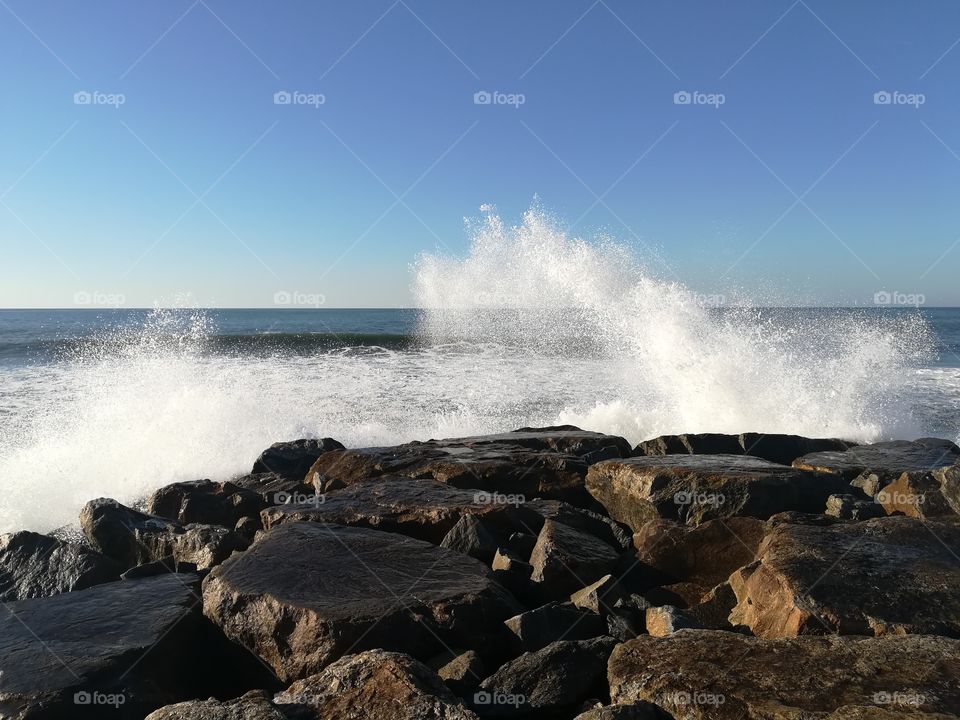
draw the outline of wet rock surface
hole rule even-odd
[[[688,434],[661,436],[641,443],[634,449],[634,455],[657,456],[677,454],[718,454],[749,455],[776,463],[788,465],[801,456],[817,452],[841,452],[853,447],[856,443],[835,439],[814,439],[793,435],[753,433],[745,433],[738,435],[708,434]]]
[[[902,473],[924,471],[957,464],[960,459],[960,448],[951,441],[933,438],[923,438],[915,441],[891,441],[853,447],[845,451],[815,452],[798,458],[792,463],[795,467],[838,474],[852,480],[863,474],[873,474],[888,482],[898,478]]]

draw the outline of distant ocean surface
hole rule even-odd
[[[702,305],[702,299],[675,283],[654,277],[623,248],[571,239],[535,213],[519,228],[505,228],[491,217],[466,258],[424,256],[413,270],[413,294],[421,310],[272,309],[268,310],[0,310],[0,475],[5,485],[0,530],[47,530],[74,522],[83,503],[100,495],[133,503],[164,483],[201,478],[225,479],[248,471],[260,451],[275,441],[325,435],[355,447],[509,430],[523,426],[567,423],[624,436],[634,443],[666,432],[780,432],[866,441],[925,436],[957,438],[960,427],[960,310],[935,308],[801,309]]]

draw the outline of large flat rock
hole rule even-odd
[[[538,530],[543,522],[542,516],[518,503],[496,502],[489,493],[452,487],[432,479],[417,479],[399,476],[387,476],[309,498],[310,502],[278,505],[265,509],[261,515],[264,527],[268,529],[286,522],[311,521],[365,527],[398,533],[438,544],[464,515],[475,515],[490,526],[503,528],[505,533],[531,525]]]
[[[913,716],[928,717],[927,713],[956,713],[960,707],[960,641],[932,636],[897,636],[874,638],[829,636],[766,640],[723,631],[684,630],[664,638],[642,636],[614,648],[608,667],[611,698],[614,703],[654,702],[680,720],[784,720],[877,718]],[[919,705],[909,702],[923,699]]]
[[[367,529],[311,522],[287,522],[272,528],[244,553],[235,554],[204,579],[203,612],[231,638],[267,663],[281,679],[291,681],[318,672],[346,653],[376,648],[404,652],[425,661],[446,647],[488,648],[504,642],[507,636],[503,621],[522,610],[480,562],[459,553],[404,536]]]
[[[783,511],[823,512],[828,496],[850,489],[840,476],[802,470],[749,456],[735,455],[667,455],[659,457],[640,457],[600,462],[591,466],[586,478],[586,486],[591,495],[605,507],[611,517],[637,531],[650,519],[664,518],[695,525],[712,519],[736,516],[749,516],[764,519]]]
[[[738,435],[711,433],[667,435],[642,442],[634,449],[634,455],[657,456],[676,454],[720,454],[749,455],[777,463],[787,464],[804,455],[816,452],[845,451],[857,443],[835,439],[819,439],[783,434],[745,433]]]
[[[630,456],[630,446],[623,438],[584,431],[568,426],[556,428],[527,428],[504,434],[415,442],[397,446],[355,449],[329,452],[318,458],[307,475],[320,492],[350,485],[383,475],[399,475],[431,478],[456,487],[478,489],[526,498],[545,497],[581,503],[590,500],[583,489],[583,478],[590,463],[606,458]]]
[[[906,517],[884,517],[860,522],[838,521],[811,523],[781,523],[772,528],[758,550],[756,561],[732,574],[729,581],[739,601],[731,614],[732,622],[749,626],[757,636],[766,638],[828,633],[871,635],[923,633],[960,637],[960,524],[921,521]]]
[[[844,451],[817,452],[797,458],[793,463],[794,467],[839,474],[851,480],[864,473],[876,474],[882,483],[892,481],[905,472],[919,472],[960,463],[960,448],[951,441],[934,438],[923,438],[915,441],[893,441],[857,446]]]

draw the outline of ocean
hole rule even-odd
[[[779,432],[867,441],[934,436],[956,439],[960,430],[960,310],[949,308],[768,308],[737,305],[719,296],[708,299],[654,275],[623,247],[571,239],[545,222],[528,216],[522,228],[502,228],[494,218],[478,232],[467,257],[423,256],[412,269],[412,292],[421,310],[284,308],[256,310],[132,309],[0,310],[0,472],[5,488],[0,530],[49,530],[74,522],[83,503],[101,495],[132,504],[165,483],[202,478],[225,479],[248,471],[260,451],[277,440],[329,435],[349,446],[380,445],[564,423],[624,436],[634,443],[660,434],[682,432]]]

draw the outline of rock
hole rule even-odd
[[[718,454],[749,455],[776,463],[789,465],[793,460],[810,453],[828,451],[845,451],[857,443],[833,439],[813,439],[795,435],[748,433],[737,435],[713,434],[664,435],[641,443],[634,449],[633,455],[656,456],[679,454]]]
[[[538,526],[542,521],[538,514],[522,505],[488,502],[483,493],[451,487],[431,479],[415,479],[394,476],[380,478],[309,498],[311,502],[273,506],[262,512],[264,528],[269,529],[285,522],[309,521],[370,528],[403,534],[439,545],[463,516],[472,515],[483,518],[486,526],[504,540],[516,529],[531,523]]]
[[[376,649],[346,656],[331,664],[322,672],[298,681],[273,699],[279,706],[304,707],[310,711],[308,717],[317,720],[445,720],[476,720],[476,715],[464,707],[436,674],[426,666],[407,655]]]
[[[571,603],[552,602],[533,610],[522,613],[506,620],[505,624],[516,638],[515,648],[522,653],[539,650],[554,642],[561,640],[584,640],[601,636],[606,634],[606,625],[601,616],[576,607]]]
[[[642,595],[630,594],[617,599],[607,613],[606,620],[609,635],[622,642],[626,641],[646,632],[646,613],[651,604]]]
[[[228,482],[213,482],[208,479],[170,484],[158,490],[149,498],[146,509],[147,513],[171,520],[180,524],[213,524],[233,528],[242,518],[259,516],[266,503],[260,494]]]
[[[637,531],[646,522],[659,517],[695,525],[720,517],[747,516],[763,519],[781,511],[822,512],[828,495],[845,491],[848,483],[834,475],[806,471],[748,456],[720,455],[669,455],[660,457],[641,457],[600,462],[590,467],[586,481],[587,490],[604,506],[611,517]]]
[[[170,573],[193,574],[199,572],[195,563],[177,562],[173,556],[167,556],[156,561],[135,566],[122,573],[120,577],[124,580],[131,580]]]
[[[768,531],[767,523],[751,517],[734,517],[709,521],[697,526],[685,526],[669,520],[654,519],[641,526],[633,539],[639,561],[661,573],[667,585],[673,582],[691,582],[709,588],[726,580],[733,571],[753,561],[760,544]]]
[[[508,550],[499,547],[491,563],[494,579],[525,605],[537,605],[542,599],[541,587],[532,581],[533,566],[528,562],[524,561]]]
[[[875,474],[880,480],[881,486],[896,479],[904,472],[926,471],[960,462],[960,449],[953,442],[934,438],[923,438],[915,441],[895,441],[856,446],[844,451],[818,452],[802,456],[793,462],[794,467],[841,475],[849,481],[862,474]]]
[[[239,698],[222,702],[212,698],[206,701],[194,700],[167,706],[155,711],[146,717],[145,720],[290,720],[290,716],[285,714],[271,702],[269,696],[264,690],[250,691]]]
[[[500,545],[502,534],[489,527],[475,515],[463,515],[442,540],[441,546],[473,557],[485,563],[491,563]]]
[[[825,514],[829,516],[844,519],[863,520],[878,517],[885,515],[884,508],[871,500],[862,499],[850,494],[830,495],[827,500]]]
[[[302,439],[286,442],[275,443],[261,453],[253,465],[252,473],[256,474],[265,473],[273,473],[285,479],[290,480],[302,481],[312,465],[319,457],[328,452],[336,450],[343,450],[344,446],[337,441],[330,438],[320,439]]]
[[[953,548],[960,548],[960,525],[919,521],[904,517],[888,517],[858,522],[835,521],[828,524],[775,524],[758,551],[758,560],[732,574],[729,581],[739,601],[731,616],[731,623],[749,626],[755,635],[766,638],[827,633],[874,635],[924,633],[960,637],[960,595],[954,589],[960,586],[960,564]]]
[[[241,658],[231,655],[224,639],[199,615],[196,577],[167,575],[142,580],[113,582],[49,597],[8,603],[0,621],[0,655],[3,659],[3,672],[0,676],[0,714],[10,718],[139,718],[161,706],[201,694],[240,694],[246,682],[266,682],[264,674],[252,674]]]
[[[606,696],[605,678],[607,659],[616,643],[614,639],[605,637],[589,640],[556,642],[538,651],[526,653],[499,668],[493,675],[483,681],[473,703],[479,714],[486,716],[533,717],[549,713],[557,714],[571,711],[589,697]]]
[[[876,700],[898,693],[924,696],[923,712],[955,712],[960,705],[960,641],[919,635],[872,638],[831,636],[765,640],[728,632],[685,630],[663,638],[643,636],[614,648],[608,667],[611,698],[614,703],[653,702],[677,718],[696,720],[738,720],[743,717],[770,720],[799,720],[803,718],[824,718],[842,706],[856,706],[868,712],[877,706]],[[828,717],[879,717],[875,715],[842,714]]]
[[[511,433],[410,443],[398,446],[336,451],[321,456],[307,474],[321,493],[384,475],[398,475],[433,479],[455,487],[484,490],[491,494],[491,498],[503,497],[508,502],[519,502],[537,497],[553,498],[583,504],[591,502],[582,485],[588,464],[600,459],[630,456],[629,444],[622,438],[583,431],[571,426],[555,428],[526,428]]]
[[[287,478],[275,473],[254,473],[235,478],[231,482],[234,486],[259,494],[263,501],[263,508],[275,505],[294,504],[302,502],[307,498],[313,498],[316,494],[315,489],[312,482],[307,482],[302,478],[295,479]]]
[[[31,532],[22,531],[17,533],[0,535],[0,602],[6,602],[52,596],[60,593],[83,589],[118,579],[123,569],[114,561],[98,553],[76,544]]]
[[[960,464],[927,472],[905,472],[896,480],[886,485],[875,494],[875,499],[888,514],[901,513],[910,516],[924,519],[960,515]]]
[[[587,610],[604,616],[616,602],[624,596],[625,592],[613,575],[606,575],[595,582],[571,594],[570,601],[575,607]]]
[[[646,610],[646,628],[649,635],[654,636],[666,636],[683,629],[703,629],[703,625],[691,615],[672,605],[666,605],[657,607],[651,607]]]
[[[506,546],[509,550],[516,554],[522,559],[529,560],[537,541],[537,536],[542,528],[541,523],[535,533],[531,534],[524,532],[516,532],[511,534],[507,541]]]
[[[623,550],[631,547],[631,534],[628,529],[606,516],[599,513],[577,507],[561,501],[540,499],[527,502],[524,507],[529,510],[533,510],[545,518],[588,533],[617,549]],[[534,528],[527,529],[532,533],[538,532],[542,526],[542,522]]]
[[[94,549],[119,562],[126,568],[159,560],[171,555],[177,562],[193,563],[199,568],[208,568],[220,563],[234,551],[243,549],[247,546],[243,539],[221,526],[196,524],[183,526],[176,522],[136,511],[110,499],[101,498],[88,503],[81,511],[80,523],[86,538]]]
[[[590,709],[576,716],[573,720],[672,720],[669,716],[654,704],[640,701],[626,705],[618,705],[598,706]]]
[[[686,610],[686,614],[693,618],[702,628],[728,630],[739,629],[733,627],[729,620],[730,615],[737,604],[737,598],[729,582],[725,582],[718,585],[705,594],[698,603],[692,605]]]
[[[403,536],[367,529],[308,522],[288,522],[266,531],[246,552],[235,555],[213,570],[204,582],[203,612],[223,629],[226,635],[268,664],[283,681],[295,680],[319,671],[348,652],[377,648],[404,652],[426,660],[445,646],[473,648],[481,653],[504,642],[508,636],[501,622],[522,610],[515,600],[491,578],[491,573],[481,563],[467,556]]]
[[[428,667],[435,671],[449,689],[457,696],[464,697],[472,693],[486,675],[484,664],[478,653],[472,650],[460,650],[458,651],[445,651],[427,663]]]
[[[540,584],[548,595],[559,598],[565,597],[611,572],[618,559],[618,553],[611,547],[593,536],[552,520],[546,520],[540,533],[530,561],[533,568],[532,581]]]

